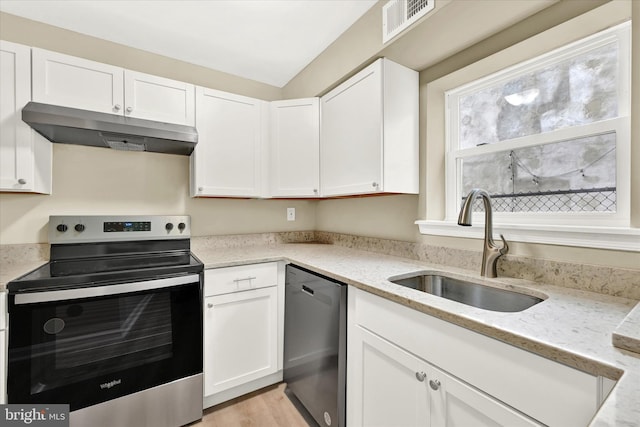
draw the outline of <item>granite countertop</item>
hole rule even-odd
[[[632,346],[640,340],[640,305],[638,301],[511,278],[482,279],[478,272],[425,263],[420,261],[329,245],[315,244],[285,244],[280,245],[221,248],[193,247],[194,252],[209,269],[251,263],[285,260],[439,318],[497,339],[594,375],[599,375],[619,381],[592,421],[591,426],[639,426],[640,421],[640,354],[615,347],[611,344],[614,330]],[[516,290],[544,298],[543,302],[519,313],[499,313],[479,309],[391,283],[387,278],[425,270],[440,271],[501,288]]]
[[[592,426],[640,426],[640,354],[632,351],[640,351],[640,305],[638,301],[511,278],[482,279],[478,272],[453,268],[409,259],[325,244],[281,244],[228,247],[219,247],[192,243],[192,250],[208,269],[261,262],[285,260],[436,317],[516,346],[594,375],[599,375],[618,381],[591,423]],[[487,311],[400,286],[387,281],[389,277],[430,270],[443,272],[502,288],[516,290],[543,298],[546,300],[522,312],[502,313]],[[42,262],[4,264],[0,265],[0,289],[4,289],[7,282],[39,266]]]

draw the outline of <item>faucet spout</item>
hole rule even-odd
[[[499,257],[507,253],[508,249],[508,245],[503,235],[500,235],[503,243],[503,247],[498,247],[493,240],[492,219],[492,209],[490,196],[485,190],[477,188],[470,191],[461,208],[458,220],[458,224],[462,226],[471,226],[472,222],[473,204],[476,198],[481,197],[483,201],[485,210],[485,230],[481,271],[481,275],[485,277],[493,278],[497,277],[496,263]]]

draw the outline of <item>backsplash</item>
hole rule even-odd
[[[271,245],[291,243],[311,243],[316,242],[315,232],[311,231],[295,231],[291,232],[261,233],[252,234],[226,235],[191,237],[191,248],[196,254],[199,249],[234,248],[246,246],[267,245]]]
[[[633,299],[640,300],[640,270],[564,262],[510,255],[499,258],[497,266],[499,276],[517,278],[559,286]],[[315,239],[319,242],[425,261],[431,263],[477,271],[480,271],[482,252],[429,245],[424,244],[326,232],[315,232]]]
[[[49,261],[50,249],[50,244],[9,244],[7,245],[0,245],[0,263],[3,265],[44,262]]]
[[[481,251],[475,251],[443,247],[410,242],[319,231],[282,232],[216,236],[192,237],[191,242],[192,250],[197,254],[198,250],[227,247],[234,247],[296,243],[318,243],[331,244],[360,250],[419,260],[440,265],[479,271],[482,255]],[[500,257],[497,265],[498,276],[517,278],[559,286],[640,300],[640,270],[564,262],[510,255]],[[0,262],[5,265],[47,261],[49,257],[49,244],[14,244],[0,246]]]

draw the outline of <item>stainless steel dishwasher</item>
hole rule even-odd
[[[303,415],[310,415],[319,426],[345,427],[346,361],[346,322],[347,288],[345,284],[294,265],[288,265],[286,269],[285,294],[284,370],[284,380],[287,384],[287,393],[296,406],[302,405]]]

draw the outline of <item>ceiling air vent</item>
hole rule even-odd
[[[435,0],[391,0],[383,6],[382,15],[383,43],[387,42],[412,24],[420,18],[425,15],[434,8]]]

